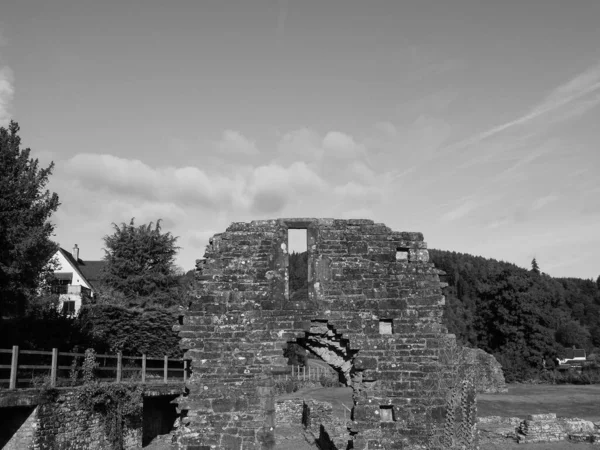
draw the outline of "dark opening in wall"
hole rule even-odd
[[[288,229],[288,252],[289,260],[288,264],[289,286],[289,301],[308,301],[308,264],[307,241],[307,229]]]
[[[396,250],[396,261],[408,261],[409,257],[409,249],[405,247],[398,247]]]
[[[379,333],[383,335],[389,335],[393,334],[393,320],[391,319],[380,319],[379,322]]]
[[[380,418],[381,422],[394,422],[395,420],[394,414],[393,407],[392,405],[383,405],[381,406],[380,407]]]

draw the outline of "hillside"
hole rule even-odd
[[[553,278],[545,274],[524,269],[510,263],[460,253],[431,249],[429,253],[431,262],[447,273],[442,279],[449,284],[444,290],[446,301],[444,319],[448,328],[464,344],[481,348],[495,355],[503,366],[507,380],[524,379],[541,369],[544,360],[552,366],[552,359],[563,352],[565,347],[585,348],[590,353],[600,353],[600,295],[597,281],[572,278]]]

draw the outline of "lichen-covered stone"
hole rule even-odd
[[[438,351],[433,343],[448,333],[441,322],[444,299],[437,271],[429,259],[422,233],[392,231],[384,225],[365,219],[347,220],[301,218],[253,221],[249,223],[236,223],[211,239],[203,259],[197,260],[197,282],[195,298],[178,329],[186,356],[192,360],[192,375],[188,381],[189,394],[178,399],[179,410],[183,411],[179,448],[275,449],[278,407],[274,405],[273,376],[290,371],[282,352],[287,343],[295,342],[321,357],[339,373],[342,381],[354,390],[353,421],[345,426],[321,424],[330,442],[352,442],[354,449],[398,448],[411,441],[414,424],[422,425],[424,414],[421,384],[436,362]],[[307,229],[308,273],[308,298],[304,300],[291,299],[288,286],[288,231],[291,227]],[[393,409],[385,412],[392,420],[381,421],[381,407]]]
[[[477,393],[506,393],[507,389],[501,365],[494,356],[478,348],[464,348],[467,352],[467,359],[468,363],[472,364],[474,371],[474,380]]]

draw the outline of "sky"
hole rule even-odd
[[[53,216],[56,241],[67,250],[78,244],[82,260],[103,258],[103,237],[113,232],[112,223],[162,221],[162,229],[179,237],[178,266],[187,271],[202,257],[209,237],[224,230],[232,222],[284,217],[370,218],[398,231],[422,231],[429,247],[505,260],[528,268],[534,256],[543,272],[559,277],[597,278],[600,273],[600,148],[600,2],[593,0],[462,1],[334,0],[142,0],[3,0],[0,6],[0,126],[17,120],[23,143],[42,164],[56,164],[48,187],[59,194],[61,205]]]

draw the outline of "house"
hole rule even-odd
[[[54,280],[51,284],[50,288],[51,292],[59,294],[60,308],[70,314],[77,314],[82,305],[94,298],[105,262],[101,260],[99,261],[83,261],[79,256],[79,249],[76,243],[71,253],[60,247],[54,256],[58,264],[54,272]]]
[[[559,365],[563,365],[576,363],[580,363],[586,361],[586,353],[584,349],[579,349],[574,348],[570,349],[565,349],[565,358],[558,358]]]

